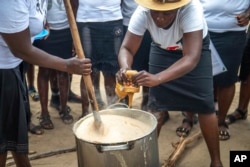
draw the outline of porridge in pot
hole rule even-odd
[[[136,119],[124,116],[116,115],[101,115],[103,129],[101,130],[97,130],[94,124],[94,119],[93,117],[89,117],[83,120],[76,129],[75,134],[77,138],[82,140],[94,143],[119,143],[134,140],[142,137],[151,132],[152,128],[151,126],[146,124],[146,122],[143,122]]]

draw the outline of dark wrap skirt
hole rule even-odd
[[[22,153],[27,154],[28,152],[28,125],[30,121],[30,110],[27,91],[27,87],[25,81],[22,64],[13,69],[0,69],[0,153],[4,153],[8,151],[14,151],[18,153]]]
[[[203,38],[203,46],[201,55],[200,60],[197,65],[192,71],[177,79],[167,82],[155,87],[150,88],[149,101],[148,105],[150,110],[157,111],[188,111],[198,113],[211,113],[215,111],[214,107],[213,86],[212,66],[211,59],[211,53],[209,49],[209,37]],[[155,74],[160,72],[168,68],[183,56],[182,51],[171,51],[165,50],[159,47],[155,43],[151,43],[151,48],[149,64],[149,73]]]

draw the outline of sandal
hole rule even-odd
[[[229,129],[228,125],[224,122],[218,124],[219,128],[219,138],[221,140],[228,140],[230,137]],[[222,129],[219,127],[221,127],[225,127]]]
[[[244,111],[238,108],[233,112],[233,113],[226,116],[226,120],[224,121],[228,124],[231,124],[237,121],[238,120],[244,120],[246,119],[248,114],[248,110],[246,110]]]
[[[54,100],[51,100],[50,102],[50,106],[54,108],[59,111],[61,110],[60,101],[59,103]],[[67,105],[66,107],[69,112],[71,111],[71,108]]]
[[[182,137],[187,137],[189,134],[193,126],[193,120],[190,120],[185,118],[184,120],[183,118],[182,125],[183,126],[178,127],[176,130],[176,132],[177,136]],[[190,128],[187,128],[183,127],[184,122],[185,123],[188,124]]]
[[[194,114],[193,119],[193,124],[197,124],[199,120],[198,119],[198,115],[196,114]],[[185,117],[187,117],[187,113],[186,112],[182,112],[182,115]]]
[[[73,116],[68,113],[71,111],[66,110],[64,111],[59,112],[59,114],[62,120],[65,124],[70,124],[74,121]]]
[[[33,90],[29,90],[28,92],[30,97],[31,97],[33,101],[38,101],[39,100],[39,96],[38,92],[34,89]]]
[[[39,117],[39,121],[42,128],[49,130],[54,129],[54,126],[50,118],[50,115],[41,115],[43,116]]]
[[[41,126],[33,124],[34,123],[30,123],[29,128],[28,126],[28,131],[33,134],[40,135],[42,135],[44,132]]]

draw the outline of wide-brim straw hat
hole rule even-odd
[[[183,6],[184,6],[190,2],[192,0],[135,0],[135,2],[144,7],[152,10],[161,11],[167,11],[177,9]]]

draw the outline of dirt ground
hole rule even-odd
[[[33,156],[38,154],[49,153],[60,150],[67,150],[75,147],[75,138],[72,129],[74,123],[70,125],[65,125],[60,119],[57,111],[53,108],[49,107],[50,114],[55,127],[53,130],[45,130],[44,135],[34,135],[29,133],[29,137],[30,151],[37,151]],[[231,137],[229,141],[220,141],[221,156],[224,167],[229,167],[229,150],[250,150],[250,117],[246,120],[242,120],[237,123],[230,126]],[[166,122],[161,131],[161,133],[158,139],[159,155],[161,165],[170,155],[173,151],[172,143],[175,143],[179,141],[179,137],[176,136],[175,130],[180,125],[183,118],[181,112],[170,112],[170,119]],[[208,167],[210,163],[209,155],[203,137],[189,144],[176,162],[176,167]],[[77,160],[76,151],[69,152],[51,156],[44,158],[40,158],[35,160],[31,160],[32,167],[77,167]],[[31,101],[31,108],[33,115],[33,122],[38,124],[39,122],[37,118],[40,114],[40,103]],[[81,104],[73,103],[68,103],[72,110],[72,114],[76,122],[81,113]],[[80,76],[74,75],[73,79],[72,90],[76,93],[80,94]],[[239,84],[238,82],[235,96],[230,112],[233,112],[238,102]],[[141,97],[141,93],[137,93],[134,97],[133,108],[139,108]],[[195,124],[189,136],[189,137],[199,132],[199,124]],[[11,159],[7,162],[10,163]]]

